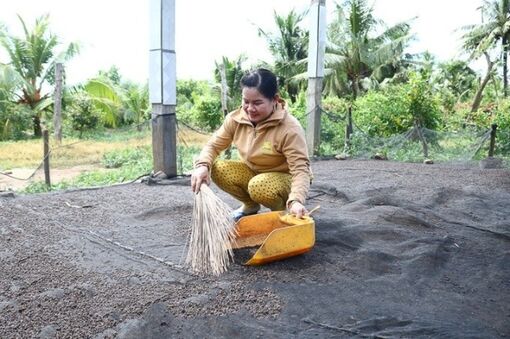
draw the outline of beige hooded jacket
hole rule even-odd
[[[291,173],[292,178],[291,190],[287,203],[296,200],[304,205],[312,177],[305,138],[304,131],[297,119],[287,112],[283,101],[277,104],[276,110],[265,120],[260,122],[254,127],[244,110],[240,108],[228,114],[222,125],[213,135],[201,152],[196,164],[206,164],[210,169],[217,155],[232,144],[237,147],[241,160],[256,173],[273,172]]]

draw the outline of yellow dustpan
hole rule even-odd
[[[241,218],[236,225],[237,236],[235,241],[232,245],[234,249],[238,249],[258,247],[253,255],[244,265],[260,265],[290,257],[305,253],[311,250],[315,243],[315,224],[313,219],[308,215],[302,218],[298,218],[283,211],[262,213]]]

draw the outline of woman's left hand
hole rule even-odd
[[[302,218],[304,215],[308,213],[308,212],[304,205],[297,201],[293,201],[290,206],[289,210],[290,214],[294,214],[297,218]]]

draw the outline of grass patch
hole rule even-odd
[[[98,164],[102,162],[105,155],[114,152],[142,147],[150,147],[152,142],[152,138],[150,130],[137,131],[129,130],[125,131],[109,130],[91,133],[84,135],[82,139],[72,138],[65,138],[60,146],[50,137],[50,148],[52,151],[50,158],[50,164],[51,168],[62,168],[90,164]],[[11,142],[0,142],[0,170],[6,170],[14,168],[34,168],[41,163],[43,156],[43,143],[41,138],[21,141]],[[179,142],[190,147],[195,147],[195,145],[203,145],[209,136],[199,134],[190,130],[179,131],[178,137]]]
[[[42,181],[37,181],[32,183],[25,188],[22,192],[29,193],[38,193],[64,189],[90,187],[95,186],[105,186],[124,182],[131,181],[143,175],[151,173],[153,166],[152,150],[150,146],[140,146],[133,148],[107,152],[103,156],[101,163],[105,168],[99,170],[83,173],[71,180],[66,180],[53,184],[49,187]],[[179,145],[177,151],[178,174],[187,174],[193,167],[193,159],[200,151],[201,147],[196,145],[187,147]]]
[[[102,141],[71,139],[66,139],[60,147],[53,141],[50,142],[50,148],[52,152],[50,156],[50,163],[51,167],[57,168],[100,163],[105,153],[130,148],[134,148],[142,146],[150,145],[152,139],[148,136],[142,139],[133,139],[121,141]],[[9,142],[4,142],[0,143],[0,169],[23,168],[32,168],[38,166],[42,160],[43,156],[43,147],[42,140],[27,140],[29,141]]]

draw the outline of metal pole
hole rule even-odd
[[[308,72],[307,107],[307,121],[306,136],[309,155],[318,155],[320,140],[321,104],[321,98],[324,70],[324,57],[326,41],[326,13],[325,0],[312,0],[310,12],[310,28],[308,58]]]
[[[176,80],[175,35],[175,0],[150,0],[150,47],[149,94],[152,105],[152,137],[154,173],[162,172],[168,177],[177,177],[176,120]]]

